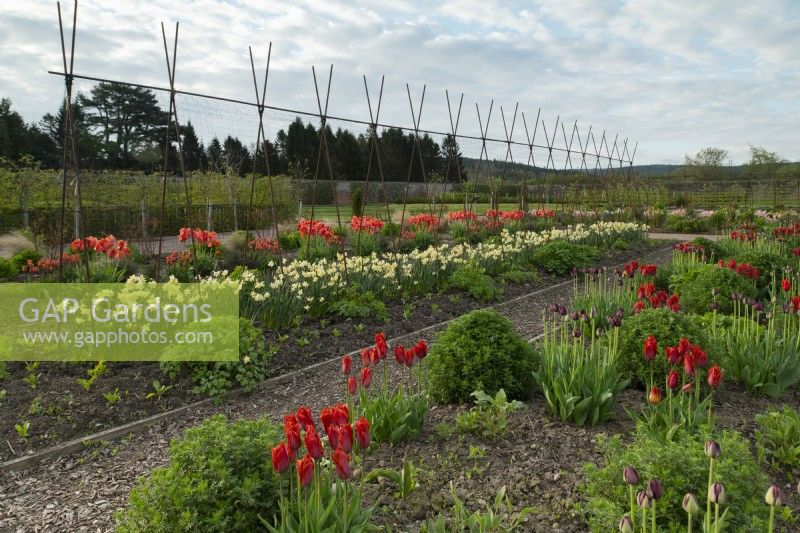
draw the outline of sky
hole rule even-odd
[[[490,103],[494,103],[487,136],[502,139],[514,120],[513,140],[525,141],[522,113],[532,135],[538,110],[551,139],[556,118],[565,123],[568,138],[577,120],[578,136],[586,138],[590,124],[596,134],[638,145],[635,163],[681,164],[685,155],[711,145],[729,150],[731,163],[747,162],[750,145],[763,146],[790,160],[800,160],[797,136],[800,106],[800,2],[796,0],[672,0],[538,0],[526,2],[487,0],[392,1],[154,0],[107,1],[80,0],[74,73],[160,86],[168,85],[160,23],[165,22],[170,46],[176,20],[181,22],[175,88],[249,101],[255,98],[247,46],[252,46],[260,84],[269,42],[273,42],[267,104],[315,113],[317,104],[311,67],[316,66],[323,106],[329,67],[334,64],[328,114],[369,121],[362,74],[367,76],[374,111],[381,75],[386,75],[380,122],[411,127],[412,121],[406,83],[416,112],[424,84],[425,90],[419,127],[439,131],[450,131],[445,91],[449,91],[454,115],[460,96],[465,93],[458,133],[480,135],[478,110],[485,124]],[[63,80],[46,72],[62,69],[56,2],[48,0],[4,0],[0,6],[0,96],[7,96],[27,121],[38,121],[44,113],[55,111],[64,93]],[[202,138],[230,133],[253,141],[258,123],[252,108],[187,97],[178,100],[179,119],[195,122]],[[266,116],[270,136],[294,116],[273,111]],[[61,2],[64,18],[71,22],[72,1]],[[541,121],[537,125],[536,143],[546,144]],[[91,84],[78,81],[77,90],[89,90]]]

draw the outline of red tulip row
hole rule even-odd
[[[747,263],[738,263],[733,259],[726,261],[720,259],[717,263],[719,267],[725,268],[726,267],[745,277],[751,278],[756,280],[760,278],[761,273],[758,268]]]
[[[316,220],[310,220],[302,218],[298,221],[297,228],[302,237],[309,237],[318,236],[327,241],[331,241],[336,239],[330,226],[322,221]]]
[[[219,248],[221,244],[219,240],[216,232],[205,230],[198,228],[193,229],[189,228],[180,228],[178,237],[180,242],[185,242],[192,239],[196,244],[200,244],[208,248],[215,249]]]
[[[384,222],[377,218],[366,215],[361,217],[353,215],[351,219],[351,229],[354,231],[364,231],[373,234],[379,232],[384,226]]]
[[[112,235],[108,235],[99,239],[93,236],[89,236],[83,239],[75,239],[70,245],[70,250],[74,253],[79,253],[86,250],[103,254],[112,259],[122,259],[130,255],[131,251],[126,241],[117,239]]]
[[[278,253],[280,250],[280,245],[277,240],[264,237],[257,237],[249,242],[248,246],[251,250],[258,251],[264,251],[272,253]]]

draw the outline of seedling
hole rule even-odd
[[[15,428],[20,438],[25,439],[28,437],[29,433],[30,424],[27,420],[21,423],[23,424],[15,424]]]
[[[146,399],[156,398],[159,402],[162,395],[173,387],[172,385],[162,385],[158,380],[154,380],[152,384],[154,390],[146,395]]]
[[[108,392],[102,395],[106,401],[107,405],[110,407],[114,405],[119,402],[121,396],[120,392],[117,387],[113,392]]]

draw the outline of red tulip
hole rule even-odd
[[[352,450],[354,438],[354,434],[352,426],[349,423],[339,426],[339,432],[338,447],[348,453]]]
[[[645,309],[645,304],[643,300],[636,300],[638,301],[634,304],[633,309],[634,314],[638,314],[639,313],[643,310]]]
[[[691,349],[691,353],[694,366],[698,367],[705,367],[708,363],[708,356],[706,352],[698,346],[692,345]]]
[[[378,354],[380,359],[385,359],[386,355],[388,351],[388,347],[385,336],[384,332],[380,332],[375,335],[375,341]]]
[[[300,432],[298,428],[291,428],[286,431],[287,444],[290,449],[294,451],[298,450],[301,444]]]
[[[428,352],[428,345],[424,339],[420,339],[416,345],[415,344],[414,350],[416,357],[420,359],[424,359]]]
[[[663,394],[660,388],[656,386],[653,386],[649,394],[648,398],[649,402],[655,405],[659,404],[662,400]]]
[[[370,425],[367,419],[361,416],[355,424],[355,429],[357,442],[360,449],[365,450],[369,447],[370,443],[370,436],[369,432],[370,428]]]
[[[722,371],[719,366],[715,365],[709,369],[707,379],[709,386],[715,389],[719,386],[723,376]]]
[[[370,365],[371,361],[370,356],[369,349],[365,348],[361,350],[360,355],[361,355],[362,367],[365,367]]]
[[[405,349],[404,358],[404,362],[405,366],[409,367],[409,368],[413,366],[414,362],[415,353],[413,348],[411,349]]]
[[[781,282],[781,286],[783,291],[788,293],[791,289],[791,280],[787,279],[783,279]]]
[[[691,347],[691,343],[685,338],[681,338],[679,341],[678,346],[679,352],[681,356],[685,356],[687,354]]]
[[[694,365],[691,357],[687,355],[684,358],[683,364],[684,368],[684,372],[688,375],[693,376],[695,372]]]
[[[681,355],[679,349],[676,347],[665,347],[665,355],[668,361],[672,365],[677,365],[681,360]]]
[[[658,349],[657,341],[654,336],[650,335],[646,339],[644,343],[644,356],[647,361],[652,361],[656,356]]]
[[[400,364],[404,364],[405,356],[405,348],[401,345],[396,345],[394,349],[394,353],[396,361]]]
[[[693,391],[694,382],[688,382],[681,388],[681,392],[688,393],[686,394],[691,394]]]
[[[365,388],[369,388],[372,382],[373,376],[373,370],[369,367],[364,367],[361,371],[361,385]]]
[[[679,374],[675,370],[671,370],[667,378],[666,384],[669,389],[675,390],[678,386],[680,378]]]
[[[298,409],[297,415],[297,419],[301,426],[307,431],[309,427],[314,428],[315,424],[310,410],[308,407],[303,406]]]
[[[649,264],[647,265],[643,265],[640,267],[640,271],[643,277],[650,277],[655,275],[657,271],[657,265],[653,264]]]
[[[371,363],[375,365],[376,365],[380,362],[381,358],[379,351],[375,348],[371,348],[369,351],[369,355]]]
[[[336,449],[338,446],[339,435],[339,431],[338,426],[330,426],[326,432],[328,437],[329,444],[332,449]]]
[[[345,480],[349,479],[351,475],[350,460],[348,454],[341,449],[337,449],[332,456],[332,460],[335,466],[335,470],[336,474],[340,479]]]
[[[345,403],[341,403],[334,406],[334,414],[333,421],[334,425],[341,425],[347,423],[349,423],[350,419],[349,406]]]
[[[301,487],[306,487],[311,484],[313,479],[314,467],[314,462],[311,456],[307,454],[300,460],[296,461],[298,479]]]
[[[357,389],[357,380],[354,376],[350,376],[349,375],[347,384],[348,392],[348,393],[352,395],[356,393]]]
[[[349,355],[345,355],[342,359],[341,362],[341,366],[343,374],[348,375],[350,374],[352,365],[352,359]]]
[[[316,460],[320,459],[323,455],[322,443],[313,426],[309,426],[305,435],[305,444],[309,455]]]
[[[320,418],[322,422],[324,430],[327,433],[329,429],[333,422],[333,416],[334,412],[333,408],[329,407],[324,407],[320,413]]]
[[[289,459],[286,445],[284,443],[280,443],[271,449],[272,459],[272,465],[274,470],[279,473],[284,473],[288,469]]]

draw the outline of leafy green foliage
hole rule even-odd
[[[20,272],[21,268],[26,265],[28,260],[31,260],[34,264],[41,258],[41,254],[33,250],[23,250],[14,254],[11,259],[11,263],[15,272]]]
[[[486,437],[496,437],[504,435],[507,429],[507,422],[508,414],[523,407],[523,403],[516,400],[509,402],[504,390],[500,389],[493,398],[482,391],[476,391],[471,394],[475,397],[475,405],[468,411],[457,416],[456,421],[456,428],[461,431],[474,432],[479,433]]]
[[[450,489],[454,502],[449,518],[439,514],[436,518],[428,520],[421,528],[422,533],[450,533],[473,532],[487,532],[500,531],[508,533],[518,529],[528,515],[534,512],[533,507],[527,507],[515,512],[512,504],[506,493],[505,485],[499,489],[492,504],[485,503],[485,510],[470,513],[458,496],[451,481]]]
[[[542,246],[533,253],[532,258],[533,264],[553,275],[565,275],[574,268],[583,268],[595,263],[599,260],[602,255],[599,249],[593,246],[573,243],[562,240],[555,240]]]
[[[773,397],[780,397],[791,387],[800,380],[800,340],[797,336],[800,330],[796,317],[785,317],[782,330],[775,314],[763,325],[756,322],[760,317],[753,315],[752,319],[746,316],[734,318],[731,327],[720,331],[716,329],[722,345],[726,348],[723,367],[733,377],[739,381],[750,391],[757,391]],[[750,310],[746,307],[745,314],[750,314]]]
[[[800,415],[791,407],[784,405],[780,411],[772,407],[764,414],[760,414],[755,417],[758,427],[755,433],[758,457],[761,462],[767,461],[774,467],[779,468],[792,476],[800,469]]]
[[[473,298],[484,301],[490,301],[495,299],[498,294],[498,290],[495,286],[493,279],[487,275],[484,269],[474,263],[468,263],[458,267],[452,274],[449,281],[451,286],[456,287],[469,293]]]
[[[704,438],[698,435],[687,434],[681,439],[671,442],[664,442],[637,429],[633,442],[626,446],[619,435],[610,438],[600,437],[599,444],[604,454],[603,467],[588,463],[584,468],[587,479],[584,493],[588,501],[585,506],[592,531],[616,531],[621,516],[629,510],[628,486],[622,482],[622,471],[627,466],[633,466],[638,471],[641,487],[634,487],[635,491],[643,490],[650,479],[659,479],[665,492],[657,504],[657,522],[659,531],[685,531],[686,515],[681,506],[683,497],[688,491],[698,496],[699,501],[707,491],[709,460],[704,451]],[[769,485],[768,480],[750,453],[748,440],[735,431],[726,431],[716,437],[722,452],[714,464],[714,478],[726,488],[728,512],[727,523],[735,526],[735,531],[765,531],[768,509],[763,500],[764,487]],[[697,518],[702,521],[705,505]]]
[[[474,390],[482,390],[492,395],[501,389],[505,390],[510,399],[526,399],[530,394],[533,383],[534,358],[532,346],[516,332],[513,325],[507,318],[492,310],[478,310],[458,318],[437,336],[426,362],[429,367],[430,389],[434,400],[444,403],[466,403]]]
[[[614,328],[612,333],[608,334],[609,342],[601,343],[593,336],[588,344],[581,338],[576,338],[568,332],[565,324],[547,323],[545,327],[545,332],[540,344],[540,368],[534,375],[542,390],[551,414],[564,421],[571,421],[580,425],[586,424],[595,425],[607,420],[612,416],[615,398],[627,386],[628,381],[621,377],[616,364],[618,353],[618,329]]]
[[[428,409],[428,397],[424,394],[412,394],[401,387],[392,394],[372,396],[368,395],[362,390],[360,397],[360,405],[363,411],[363,415],[371,424],[370,433],[372,440],[376,443],[387,443],[396,444],[404,440],[418,437],[424,424],[425,415]]]
[[[680,296],[681,307],[688,312],[699,314],[703,314],[709,311],[713,300],[712,289],[717,289],[719,293],[716,298],[719,313],[729,314],[733,308],[731,294],[738,293],[751,297],[755,297],[757,293],[753,281],[729,269],[715,265],[701,265],[679,275],[673,275],[670,282],[675,286],[675,290]]]
[[[270,520],[278,510],[278,501],[281,491],[280,480],[271,468],[270,448],[278,441],[278,432],[269,420],[241,420],[230,423],[220,414],[205,420],[202,425],[187,430],[182,438],[173,440],[170,445],[170,463],[165,467],[157,468],[147,477],[139,478],[131,492],[127,509],[117,514],[117,530],[124,533],[182,531],[192,530],[213,532],[250,531],[257,529],[260,516]]]
[[[621,375],[630,378],[638,384],[646,383],[650,379],[651,369],[656,376],[665,376],[669,371],[670,367],[663,353],[663,347],[677,345],[681,338],[688,338],[692,343],[702,347],[709,352],[709,365],[716,361],[715,353],[716,347],[711,345],[704,329],[692,317],[682,313],[675,313],[665,308],[658,309],[646,309],[637,314],[624,318],[620,331],[619,344],[619,354],[617,366]],[[658,341],[659,353],[652,362],[645,361],[643,349],[644,341],[650,334]]]
[[[536,283],[540,281],[541,277],[537,271],[530,271],[517,268],[513,268],[500,274],[499,278],[501,281],[519,284],[528,283]]]
[[[398,491],[394,494],[396,498],[403,499],[410,495],[419,486],[418,479],[418,470],[409,460],[404,459],[402,469],[396,470],[389,468],[382,468],[376,469],[368,473],[364,478],[365,483],[369,482],[374,479],[383,478],[389,479],[397,485]]]
[[[161,362],[161,368],[169,378],[175,379],[180,372],[182,365],[186,365],[190,370],[196,392],[215,398],[218,398],[232,387],[240,387],[245,392],[250,392],[255,386],[266,378],[269,361],[277,349],[267,345],[262,333],[249,318],[239,317],[239,361],[195,362],[186,363],[172,362]]]
[[[0,258],[0,279],[9,279],[13,277],[18,271],[14,269],[14,265],[9,259]]]
[[[370,316],[374,316],[384,321],[388,321],[389,317],[385,303],[377,298],[374,293],[370,291],[362,292],[355,290],[350,290],[344,298],[335,302],[332,306],[332,311],[346,318],[366,318]]]
[[[369,522],[376,506],[363,507],[362,493],[358,485],[350,483],[347,489],[334,478],[331,472],[332,468],[322,468],[316,467],[320,477],[319,482],[300,507],[296,497],[282,498],[279,503],[279,511],[274,518],[266,513],[259,516],[260,523],[271,533],[305,533],[310,531],[321,532],[343,532],[362,533],[378,530]],[[240,531],[251,531],[257,529],[251,528]]]
[[[291,232],[285,233],[279,235],[278,240],[280,245],[282,249],[291,251],[292,250],[298,250],[302,243],[302,237],[298,231]]]

